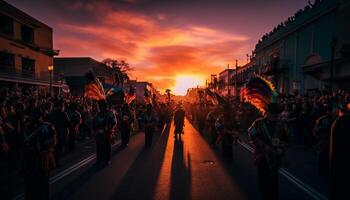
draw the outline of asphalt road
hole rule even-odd
[[[214,148],[210,146],[202,135],[198,133],[186,119],[182,140],[175,140],[173,136],[174,126],[169,126],[161,133],[155,134],[152,149],[144,149],[144,134],[140,133],[133,136],[128,147],[124,149],[118,147],[113,153],[112,164],[103,168],[94,166],[93,161],[86,163],[70,174],[51,184],[51,194],[53,199],[150,199],[169,200],[196,199],[200,200],[213,199],[261,199],[257,183],[256,172],[251,152],[241,145],[235,145],[233,159],[226,160],[221,157],[219,148]],[[317,199],[317,196],[310,195],[293,181],[281,175],[280,180],[280,199],[292,200]]]

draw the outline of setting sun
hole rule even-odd
[[[191,88],[203,85],[205,81],[205,78],[201,76],[193,75],[178,75],[180,76],[176,76],[174,89],[173,87],[172,91],[177,95],[185,95],[187,92],[188,88]]]

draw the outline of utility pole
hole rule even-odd
[[[238,61],[236,58],[236,62],[235,75],[235,97],[238,97],[238,90],[237,85],[238,71]]]
[[[227,66],[227,75],[228,73],[227,78],[227,84],[228,98],[230,95],[230,78],[229,67],[229,63]]]

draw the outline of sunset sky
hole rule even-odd
[[[205,79],[209,79],[210,74],[219,72],[229,64],[233,65],[234,59],[238,59],[240,65],[246,64],[246,53],[250,54],[259,38],[264,34],[269,31],[276,25],[295,13],[299,9],[307,5],[307,0],[185,0],[58,0],[6,0],[11,4],[50,26],[54,29],[54,48],[60,50],[60,56],[88,56],[100,61],[106,58],[125,59],[134,69],[131,73],[132,78],[153,82],[160,91],[171,88],[175,91],[186,82],[193,84],[204,83]]]

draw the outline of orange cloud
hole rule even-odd
[[[249,37],[239,34],[231,33],[202,26],[194,25],[186,25],[172,24],[171,18],[163,14],[156,13],[154,16],[144,15],[135,12],[127,11],[109,11],[104,14],[99,23],[87,24],[83,25],[63,22],[58,26],[65,34],[56,40],[56,47],[62,50],[61,56],[90,56],[101,60],[107,57],[119,59],[126,59],[135,69],[132,73],[132,77],[152,82],[161,90],[174,87],[175,81],[175,77],[182,74],[194,74],[199,76],[208,77],[213,73],[217,73],[225,67],[229,63],[233,63],[234,59],[238,58],[244,62],[246,52],[250,51],[247,41],[249,41]],[[88,10],[89,6],[81,4],[76,4],[75,7],[83,7]]]

